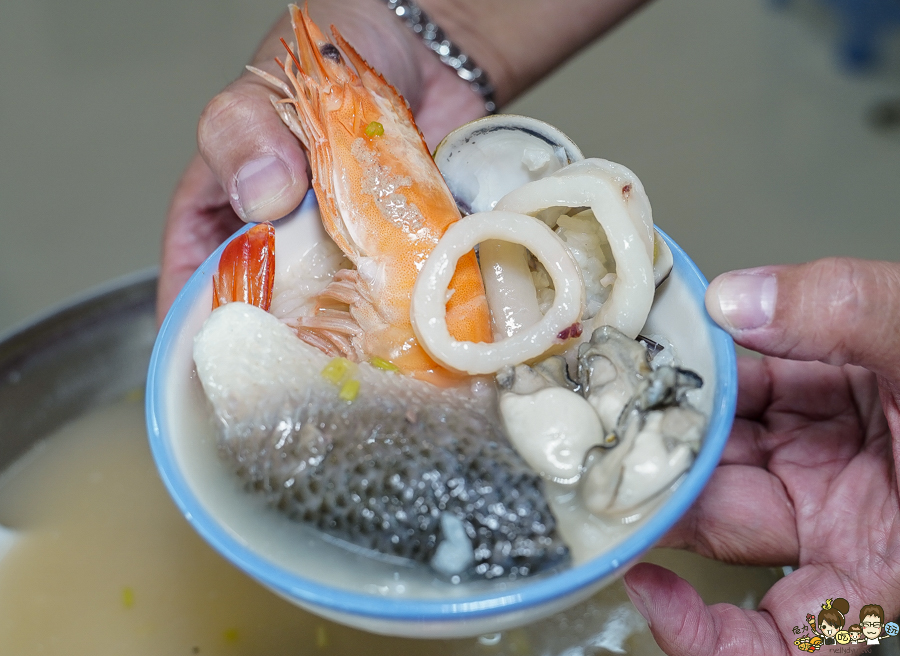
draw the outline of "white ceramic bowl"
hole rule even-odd
[[[414,637],[456,637],[494,632],[550,615],[584,599],[620,575],[647,550],[683,515],[699,494],[719,460],[733,421],[737,387],[735,353],[732,339],[712,322],[704,309],[705,278],[680,247],[662,233],[674,254],[674,270],[659,290],[644,333],[666,336],[675,346],[682,365],[699,373],[705,382],[697,405],[711,417],[702,446],[693,466],[655,510],[635,524],[633,531],[600,556],[552,575],[480,587],[474,593],[462,586],[399,592],[400,585],[381,585],[365,579],[368,568],[345,567],[331,544],[310,536],[309,530],[259,506],[255,495],[244,493],[216,457],[215,436],[192,360],[193,340],[210,311],[213,277],[223,245],[196,271],[174,303],[158,335],[148,373],[146,403],[148,428],[153,454],[162,477],[177,505],[197,531],[228,560],[281,596],[324,617],[373,632]],[[283,249],[294,249],[293,258],[324,236],[314,198],[311,193],[297,211],[276,225],[276,261]]]

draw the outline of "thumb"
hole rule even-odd
[[[764,654],[771,656],[787,654],[788,650],[771,616],[767,613],[746,610],[727,604],[707,606],[689,583],[666,569],[647,563],[638,563],[626,575],[624,581],[627,594],[637,609],[648,622],[655,639],[664,652],[670,656],[707,656],[733,654]]]
[[[300,204],[308,188],[308,168],[306,156],[298,140],[284,123],[272,103],[272,99],[284,95],[254,73],[245,70],[242,75],[209,102],[200,117],[197,132],[198,147],[203,158],[225,191],[236,214],[245,221],[259,222],[279,219]],[[284,74],[275,63],[275,57],[286,58],[286,53],[280,41],[281,37],[289,37],[291,30],[288,14],[284,13],[263,41],[252,62],[257,67],[280,79],[284,79]]]
[[[717,277],[710,285],[706,295],[707,310],[713,319],[733,336],[738,344],[767,355],[796,360],[816,360],[835,365],[856,364],[894,380],[900,376],[900,264],[843,258],[828,258],[805,264],[790,266],[770,266],[730,272]]]
[[[302,200],[307,189],[307,162],[299,141],[282,122],[270,99],[277,93],[248,71],[209,102],[202,115],[198,127],[198,144],[201,154],[225,190],[236,213],[245,221],[259,222],[281,218],[296,207]]]

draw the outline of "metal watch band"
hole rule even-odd
[[[410,29],[419,36],[425,45],[437,55],[442,63],[454,69],[458,76],[470,84],[471,88],[483,98],[487,114],[496,113],[496,103],[494,99],[494,89],[485,72],[469,57],[447,38],[441,28],[436,25],[420,7],[411,0],[384,0],[390,10],[403,20]]]

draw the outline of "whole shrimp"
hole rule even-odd
[[[354,359],[379,357],[399,367],[402,372],[437,382],[454,376],[432,360],[416,340],[410,318],[410,297],[418,272],[448,226],[461,217],[403,98],[331,27],[339,48],[325,37],[305,10],[290,6],[297,53],[285,43],[289,56],[281,66],[293,88],[263,70],[249,68],[283,92],[286,98],[273,101],[282,118],[306,148],[312,168],[312,183],[319,203],[323,224],[330,236],[357,268],[340,272],[319,297],[319,310],[312,316],[301,318],[294,327],[301,338],[328,351],[333,348]],[[451,282],[452,293],[446,306],[449,330],[458,341],[491,342],[489,312],[475,255],[472,251],[461,259]],[[222,266],[240,269],[243,261],[253,261],[246,249],[235,249],[239,262],[223,262]]]

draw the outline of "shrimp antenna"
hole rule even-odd
[[[295,55],[291,48],[283,37],[280,40],[282,44],[297,67],[299,71],[302,71],[303,69],[299,61]]]

